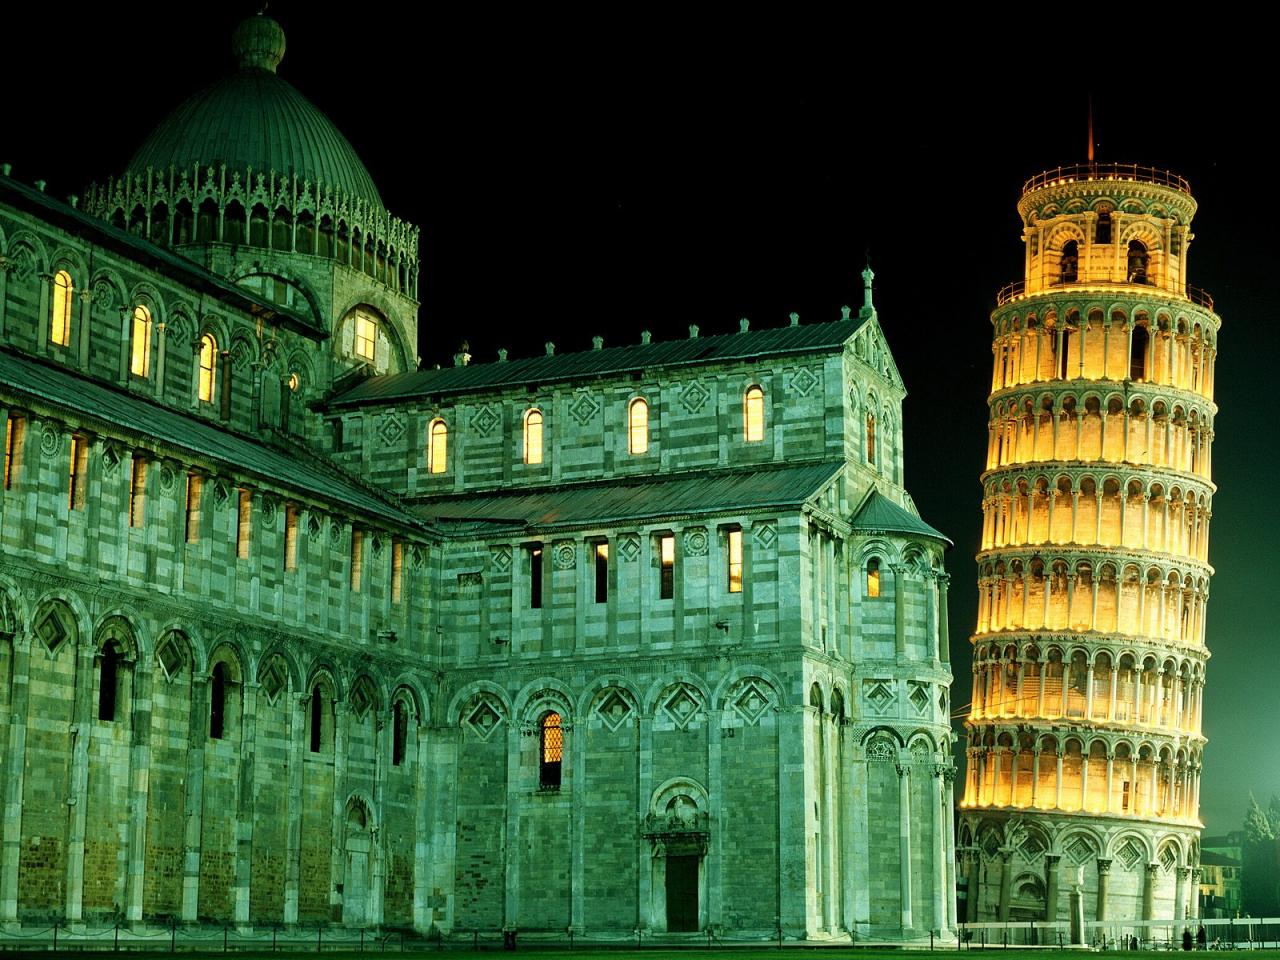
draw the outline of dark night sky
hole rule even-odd
[[[287,33],[289,48],[280,72],[326,112],[357,147],[391,212],[422,227],[422,360],[447,364],[464,335],[480,361],[504,345],[516,356],[539,352],[548,338],[562,351],[586,348],[597,332],[609,343],[681,336],[694,321],[707,333],[731,331],[743,315],[756,327],[783,324],[792,309],[808,322],[837,318],[840,304],[858,305],[864,250],[872,252],[878,312],[906,383],[906,481],[923,516],[957,541],[949,557],[956,706],[969,701],[968,644],[976,607],[974,576],[991,357],[988,316],[998,287],[1020,276],[1023,255],[1015,206],[1022,180],[1043,168],[1085,160],[1085,93],[1092,75],[1108,77],[1111,92],[1094,95],[1100,159],[1165,166],[1187,177],[1201,206],[1190,256],[1191,281],[1213,293],[1224,322],[1218,372],[1212,560],[1216,568],[1207,636],[1213,655],[1205,701],[1206,761],[1201,810],[1210,833],[1237,827],[1249,789],[1264,797],[1280,789],[1279,668],[1266,651],[1275,638],[1276,588],[1265,548],[1280,532],[1265,475],[1280,459],[1276,427],[1247,413],[1277,354],[1268,182],[1274,176],[1256,126],[1270,87],[1249,87],[1231,64],[1190,61],[1144,47],[1130,67],[1120,40],[1058,55],[1060,70],[1047,70],[1016,44],[954,53],[946,41],[867,31],[855,40],[829,25],[811,23],[803,35],[782,24],[669,20],[650,10],[619,13],[480,10],[469,23],[370,7],[317,17],[311,5],[285,1],[270,8]],[[0,156],[22,180],[46,179],[60,197],[119,171],[152,127],[179,101],[229,68],[229,33],[249,5],[179,6],[169,4],[77,13],[52,59],[50,30],[9,26]],[[174,20],[188,10],[199,24]]]

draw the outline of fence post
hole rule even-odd
[[[317,952],[322,952],[322,936],[323,926],[319,921],[317,924]]]
[[[57,951],[57,942],[59,923],[55,920],[53,927],[53,940],[52,949],[55,954]]]
[[[364,937],[365,933],[364,928],[360,928],[360,952],[363,953],[364,951]]]
[[[119,923],[118,920],[114,927],[113,948],[114,953],[119,951]]]
[[[228,948],[228,926],[224,923],[224,953],[226,953]]]
[[[176,953],[176,940],[177,920],[175,919],[171,921],[171,953]]]
[[[273,925],[272,948],[272,953],[276,952],[277,946],[277,938],[279,926],[278,923]]]

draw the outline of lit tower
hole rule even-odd
[[[969,879],[968,920],[1067,919],[1069,892],[1082,872],[1086,920],[1182,920],[1196,916],[1200,821],[1198,813],[1206,601],[1211,570],[1206,558],[1211,511],[1214,361],[1220,320],[1208,295],[1186,283],[1190,224],[1197,206],[1184,179],[1167,172],[1128,165],[1092,164],[1044,172],[1025,183],[1018,206],[1025,249],[1025,279],[1002,289],[992,316],[994,359],[979,571],[979,611],[974,644],[974,679],[959,839],[960,875]]]

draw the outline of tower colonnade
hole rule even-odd
[[[1213,500],[1214,370],[1220,321],[1207,295],[1186,285],[1186,253],[1196,204],[1182,178],[1145,168],[1096,166],[1029,180],[1019,205],[1027,256],[1024,279],[1002,290],[993,317],[993,361],[978,573],[979,603],[974,635],[974,684],[967,729],[967,768],[958,847],[959,874],[968,881],[968,920],[1066,919],[1065,868],[1083,869],[1087,920],[1181,920],[1195,913],[1199,844],[1198,799],[1204,742],[1201,723],[1206,664],[1205,631],[1210,578],[1209,531]]]

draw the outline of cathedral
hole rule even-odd
[[[1001,290],[992,319],[994,357],[979,564],[979,604],[965,786],[959,833],[959,866],[971,921],[1067,920],[1070,892],[1080,898],[1079,918],[1140,934],[1192,921],[1198,912],[1202,695],[1206,671],[1205,618],[1209,588],[1208,531],[1213,496],[1214,370],[1220,321],[1210,296],[1188,283],[1187,255],[1196,203],[1185,180],[1164,171],[1127,165],[1095,164],[1049,171],[1026,182],[1018,206],[1025,252],[1025,278]]]
[[[163,119],[118,175],[65,202],[0,170],[0,415],[6,423],[0,518],[0,750],[4,815],[0,868],[0,925],[11,934],[61,924],[68,930],[335,926],[456,937],[505,931],[559,938],[955,939],[955,866],[986,871],[1012,840],[1011,796],[1053,799],[1053,764],[1040,762],[1041,791],[1009,745],[1030,735],[1009,681],[991,681],[973,721],[989,732],[969,786],[961,851],[954,846],[945,536],[921,520],[903,484],[902,382],[883,336],[866,270],[862,305],[821,321],[655,340],[645,331],[579,351],[477,360],[464,347],[445,368],[418,364],[418,228],[392,216],[359,156],[332,123],[279,74],[286,38],[274,20],[256,15],[234,32],[234,69]],[[992,449],[981,668],[1034,687],[1084,725],[1075,677],[1089,676],[1089,706],[1120,724],[1162,723],[1142,736],[1059,737],[1058,805],[1113,803],[1114,830],[1087,834],[1099,859],[1130,837],[1140,863],[1181,870],[1191,863],[1198,728],[1204,552],[1214,314],[1180,298],[1190,199],[1173,187],[1114,190],[1113,236],[1128,242],[1129,199],[1163,206],[1169,227],[1151,241],[1150,286],[1120,295],[1074,294],[1032,313],[1020,293],[997,316],[1001,363],[992,424],[1009,438]],[[1013,618],[1044,607],[1061,633],[1084,617],[1147,617],[1146,646],[1104,653],[1089,633],[1034,652]],[[1139,470],[1058,464],[1047,481],[1014,465],[1050,436],[1112,452],[1131,442],[1154,452]],[[1141,330],[1149,388],[1036,383],[1033,433],[1017,384],[1054,377],[1058,355],[1104,381]],[[1046,578],[1070,562],[1075,605],[1031,576],[1030,538],[1066,542],[1067,519],[1116,545],[1055,550]],[[1028,193],[1028,237],[1050,201],[1092,231],[1096,212],[1049,187]],[[1029,279],[1063,268],[1064,231],[1028,254]],[[1073,241],[1081,280],[1121,255],[1088,237]],[[1132,745],[1081,788],[1081,758],[1116,741]],[[1073,856],[1077,841],[1056,826],[1023,830],[1049,850]],[[1149,554],[1138,589],[1119,550]]]

